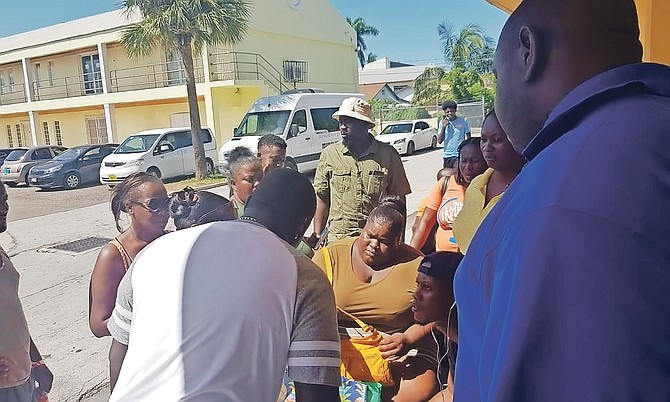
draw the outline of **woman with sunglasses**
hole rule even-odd
[[[171,194],[169,204],[169,211],[177,230],[188,228],[202,224],[218,221],[235,220],[237,217],[236,212],[229,200],[222,196],[206,191],[196,191],[190,187],[186,187],[182,190]]]
[[[89,290],[89,325],[92,332],[97,338],[110,335],[107,324],[115,304],[118,286],[125,273],[135,257],[144,247],[163,234],[169,217],[168,208],[168,198],[166,188],[160,180],[151,174],[140,172],[129,176],[112,190],[111,207],[117,230],[121,233],[116,238],[102,248],[98,256],[92,273]],[[122,211],[130,217],[130,226],[124,231],[120,224],[120,217]]]

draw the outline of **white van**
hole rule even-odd
[[[260,137],[266,134],[274,134],[284,139],[287,144],[287,158],[285,163],[286,167],[303,172],[315,169],[317,165],[321,152],[327,145],[341,140],[338,123],[332,116],[338,109],[343,99],[350,97],[365,98],[360,94],[328,93],[295,93],[261,98],[255,102],[234,131],[234,137],[228,141],[222,146],[219,154],[220,170],[225,173],[228,169],[227,157],[232,149],[239,146],[244,146],[250,149],[255,155],[257,151],[257,144]]]
[[[141,171],[145,171],[161,178],[171,178],[195,173],[195,160],[190,127],[168,128],[148,130],[131,135],[116,148],[114,152],[104,158],[100,170],[100,183],[112,185],[120,183],[130,174]],[[201,133],[205,151],[207,172],[212,173],[217,165],[217,147],[215,137],[209,128],[203,127]]]

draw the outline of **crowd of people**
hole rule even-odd
[[[230,199],[190,187],[169,195],[161,181],[145,173],[134,174],[113,189],[111,207],[119,235],[101,249],[92,272],[89,295],[89,326],[95,337],[112,336],[109,354],[111,401],[169,400],[198,401],[451,401],[653,401],[670,400],[670,297],[670,253],[670,177],[666,121],[670,116],[670,68],[642,62],[633,0],[524,0],[504,26],[494,60],[499,88],[494,108],[484,118],[480,137],[474,137],[454,101],[443,102],[437,131],[445,152],[437,180],[418,211],[409,242],[404,239],[408,213],[405,198],[411,190],[400,156],[391,146],[377,141],[370,132],[374,124],[370,104],[356,97],[345,99],[333,117],[339,122],[342,141],[324,148],[312,184],[302,174],[283,167],[287,144],[273,134],[260,138],[257,155],[245,148],[234,149],[229,156]],[[0,250],[0,401],[33,401],[49,392],[54,378],[31,339],[18,296],[18,276],[7,254]],[[0,231],[6,230],[7,192],[0,184]],[[126,229],[119,223],[122,213],[130,219]],[[634,195],[637,209],[621,193]],[[171,217],[176,231],[165,229]],[[615,36],[616,46],[603,40]]]

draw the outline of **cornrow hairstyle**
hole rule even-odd
[[[244,166],[248,164],[258,164],[260,167],[260,162],[257,157],[257,156],[252,153],[250,149],[244,146],[239,146],[232,149],[228,157],[230,179],[234,178],[237,172]]]
[[[287,147],[287,143],[280,137],[276,135],[272,134],[266,134],[259,139],[257,149],[258,147],[259,151],[262,146],[267,147],[276,147],[286,152]]]
[[[236,219],[236,213],[229,200],[219,195],[206,191],[196,191],[190,187],[185,187],[183,190],[170,194],[169,207],[170,215],[173,219],[176,229],[179,230],[207,223],[218,221],[232,220]]]
[[[116,228],[120,234],[123,230],[119,222],[121,212],[127,213],[126,205],[135,190],[141,185],[148,182],[157,182],[162,184],[162,181],[153,175],[145,172],[138,172],[129,175],[119,184],[112,189],[111,198],[111,208],[114,218]]]
[[[462,174],[460,167],[460,163],[461,151],[467,146],[471,145],[476,146],[477,149],[480,150],[480,144],[481,142],[480,137],[471,137],[461,142],[458,148],[457,174],[456,180],[459,185],[465,185],[465,180]]]

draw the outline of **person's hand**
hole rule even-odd
[[[312,249],[314,249],[319,240],[319,239],[316,233],[312,233],[309,237],[303,239]]]
[[[407,345],[407,341],[404,333],[397,333],[384,338],[380,343],[378,349],[380,350],[382,358],[392,362],[396,360],[401,357],[401,352],[405,349]]]
[[[54,377],[52,373],[46,365],[42,364],[43,365],[38,366],[33,369],[34,376],[37,383],[37,393],[40,397],[47,394],[51,391],[52,386]]]

